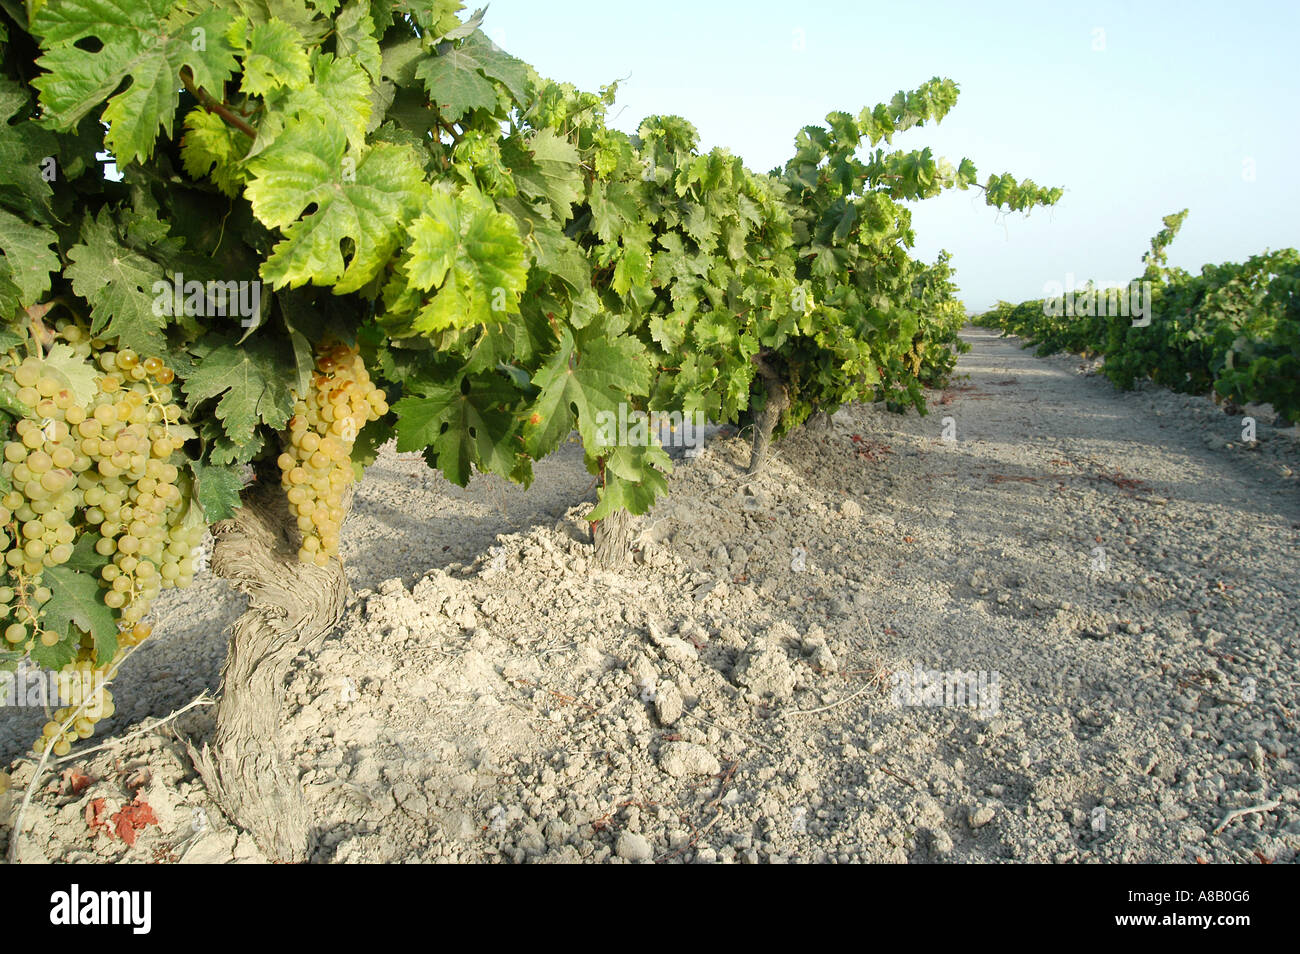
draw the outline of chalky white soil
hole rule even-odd
[[[278,746],[295,765],[315,820],[315,861],[1054,862],[1292,862],[1300,848],[1300,780],[1296,715],[1300,702],[1300,444],[1260,413],[1256,444],[1243,444],[1241,420],[1206,400],[1151,388],[1121,394],[1079,358],[1041,359],[989,331],[967,329],[974,348],[925,418],[858,406],[837,413],[828,431],[804,430],[780,444],[766,474],[747,480],[745,440],[718,437],[671,478],[671,494],[642,522],[636,562],[617,574],[592,569],[584,514],[595,497],[576,445],[543,462],[529,491],[481,477],[463,491],[391,451],[366,476],[344,538],[353,591],[344,620],[317,656],[296,661]],[[155,632],[114,687],[120,713],[108,727],[109,748],[74,757],[39,779],[17,848],[20,861],[258,861],[262,856],[209,802],[176,734],[202,735],[212,710],[198,707],[160,729],[126,735],[218,685],[226,629],[242,600],[208,575],[159,603]],[[975,692],[965,699],[907,698],[897,680],[918,670],[975,673]],[[157,817],[130,846],[87,826],[88,804],[110,816],[137,795]],[[9,706],[0,715],[0,757],[19,757],[45,717]],[[8,842],[32,763],[17,761],[0,802],[0,843]],[[92,782],[59,774],[76,765]]]

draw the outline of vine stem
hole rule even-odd
[[[138,736],[158,729],[196,707],[216,705],[217,700],[213,699],[206,689],[201,694],[183,707],[160,719],[146,725],[142,725],[123,736],[111,739],[87,749],[54,759],[54,764],[59,765],[72,761],[83,759],[90,754],[123,744]]]
[[[459,144],[464,134],[457,131],[453,124],[439,118],[438,123],[439,128],[446,132],[453,139],[453,145]]]
[[[257,131],[224,103],[216,99],[204,89],[195,85],[192,73],[188,67],[184,67],[179,74],[185,88],[206,110],[217,115],[230,126],[239,130],[251,139],[256,139]]]
[[[24,792],[24,797],[16,816],[8,848],[8,862],[12,864],[19,863],[18,853],[22,832],[22,824],[33,794],[49,760],[54,748],[53,744],[46,744],[31,778],[28,782]],[[141,644],[137,643],[126,651],[120,661],[110,667],[110,676],[61,724],[61,729],[66,732],[67,728],[75,723],[91,702],[111,684],[122,664],[132,655]]]

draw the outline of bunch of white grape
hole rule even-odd
[[[45,570],[68,563],[82,539],[99,555],[100,599],[119,622],[119,654],[149,634],[140,622],[163,587],[189,584],[193,575],[192,554],[206,528],[192,513],[191,484],[182,474],[186,461],[183,445],[192,432],[184,425],[182,409],[173,399],[174,372],[158,357],[141,358],[130,349],[117,349],[74,322],[61,322],[53,333],[33,334],[31,343],[0,356],[0,386],[7,394],[9,408],[23,411],[0,450],[0,473],[9,487],[0,498],[0,630],[10,651],[30,652],[38,640],[47,649],[67,640],[75,659],[61,670],[60,679],[89,671],[104,676],[120,659],[95,668],[92,637],[74,628],[66,634],[42,627],[42,608],[51,600],[54,581],[43,579]],[[46,727],[39,749],[53,742],[56,754],[112,711],[111,696],[106,706],[101,697],[69,727]],[[72,706],[60,712],[69,717],[82,702],[66,699]],[[63,345],[55,361],[55,344]]]
[[[298,398],[289,425],[287,447],[278,460],[285,492],[303,538],[298,554],[301,561],[324,566],[337,554],[345,491],[355,478],[350,457],[359,430],[366,424],[389,411],[384,391],[374,387],[357,350],[341,343],[320,350],[310,390]]]

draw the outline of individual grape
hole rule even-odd
[[[26,361],[14,371],[13,376],[15,381],[20,388],[35,387],[40,378],[37,362]]]

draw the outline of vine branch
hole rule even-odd
[[[192,71],[187,67],[183,67],[180,73],[180,77],[185,88],[199,103],[207,111],[216,114],[229,125],[243,133],[251,139],[257,139],[257,130],[248,123],[224,103],[216,99],[204,88],[195,85]]]

